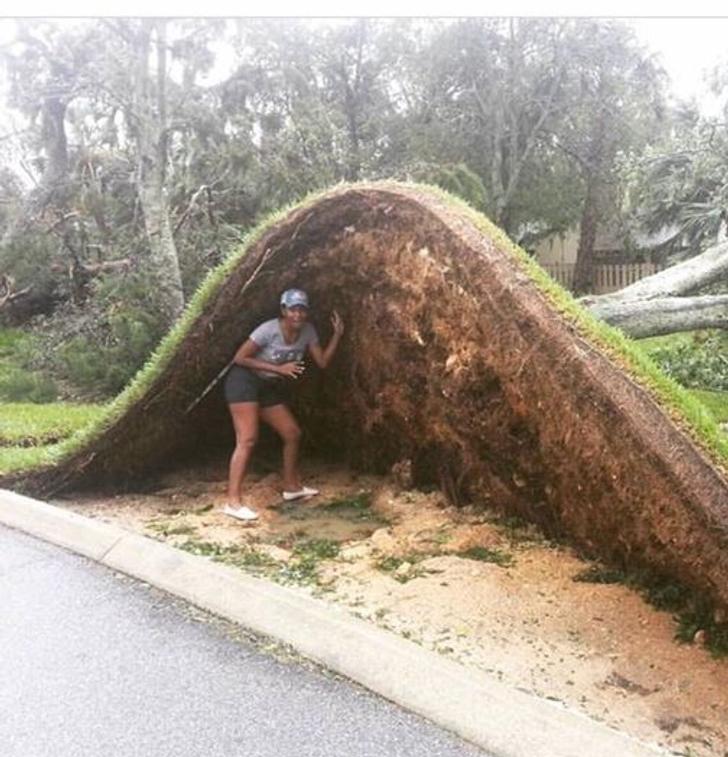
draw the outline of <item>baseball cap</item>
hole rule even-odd
[[[296,306],[308,308],[309,304],[308,295],[303,290],[297,289],[287,289],[281,296],[280,305],[289,308],[296,307]]]

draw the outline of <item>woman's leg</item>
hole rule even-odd
[[[283,442],[283,491],[298,491],[302,486],[298,470],[298,454],[302,432],[295,418],[288,407],[284,404],[278,404],[260,409],[260,417],[278,433]]]
[[[228,404],[235,430],[236,444],[229,464],[228,497],[228,503],[232,505],[241,505],[241,490],[250,457],[258,437],[259,418],[259,406],[257,402],[242,402]]]

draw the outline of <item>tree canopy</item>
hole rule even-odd
[[[663,75],[628,27],[619,22],[582,19],[353,20],[322,22],[305,20],[131,19],[17,22],[16,38],[0,51],[8,84],[6,106],[16,122],[0,143],[8,156],[0,174],[0,271],[4,284],[0,316],[12,323],[65,307],[74,310],[61,340],[102,356],[129,333],[140,333],[138,364],[188,300],[206,272],[223,258],[227,249],[266,213],[339,181],[390,178],[433,182],[461,196],[527,247],[546,236],[581,226],[577,289],[588,290],[596,230],[622,222],[628,203],[639,206],[638,224],[647,229],[678,220],[690,241],[705,246],[719,223],[723,205],[721,130],[667,110]]]

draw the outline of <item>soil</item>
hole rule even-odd
[[[260,511],[260,521],[248,526],[222,514],[219,507],[225,486],[225,467],[216,464],[167,475],[145,494],[108,495],[85,493],[55,500],[69,509],[199,552],[244,550],[246,570],[290,583],[299,580],[295,588],[347,607],[352,613],[527,692],[557,701],[642,739],[657,743],[685,755],[728,755],[728,659],[715,659],[700,643],[682,644],[675,640],[676,623],[670,614],[653,609],[636,591],[624,585],[579,583],[573,578],[590,566],[569,547],[549,542],[534,528],[503,521],[487,510],[449,505],[441,493],[410,489],[408,470],[386,477],[360,475],[322,464],[308,464],[306,483],[321,489],[321,496],[294,503],[281,503],[279,475],[258,471],[248,479],[248,503]],[[304,549],[315,556],[315,571],[295,572]],[[326,557],[331,542],[339,548],[336,557]]]

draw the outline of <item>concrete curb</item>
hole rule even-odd
[[[66,548],[169,592],[215,614],[294,647],[299,653],[453,732],[500,757],[613,757],[616,753],[638,757],[668,754],[557,704],[520,692],[442,657],[400,637],[352,617],[339,608],[278,585],[246,575],[240,571],[179,550],[131,532],[4,490],[0,490],[0,523]]]

